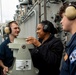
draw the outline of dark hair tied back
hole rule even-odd
[[[43,31],[46,32],[50,32],[52,34],[56,34],[57,33],[57,29],[54,27],[53,23],[47,20],[45,20],[39,23],[43,25]],[[48,25],[47,26],[47,27],[44,26]]]

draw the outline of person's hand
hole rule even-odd
[[[3,70],[3,74],[6,75],[8,71],[8,67],[4,66]]]
[[[33,37],[28,37],[26,40],[27,44],[33,44],[37,47],[41,45],[41,44],[38,40]]]

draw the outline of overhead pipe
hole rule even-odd
[[[46,5],[46,0],[44,0],[44,20],[47,20],[47,16]]]
[[[33,13],[35,14],[35,22],[37,25],[37,15],[36,10],[32,10],[31,12],[27,14],[22,22],[26,21],[24,22],[26,22],[29,16]]]
[[[39,24],[41,21],[41,7],[40,0],[39,1],[38,3],[39,7]]]

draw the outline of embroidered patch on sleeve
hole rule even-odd
[[[71,64],[76,61],[76,48],[71,54],[69,58],[70,60],[70,62]]]

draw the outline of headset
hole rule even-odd
[[[43,31],[46,32],[50,32],[51,29],[50,26],[49,26],[45,24],[45,26],[43,23]]]
[[[65,10],[65,16],[70,20],[74,20],[76,17],[76,6],[74,4],[70,3],[69,5]]]
[[[46,20],[44,21],[41,22],[41,23],[43,26],[43,30],[45,33],[48,32],[52,34],[56,34],[57,33],[57,29],[55,28],[54,27],[52,23],[50,21]]]
[[[11,28],[10,27],[6,27],[5,26],[4,31],[6,34],[10,34],[11,32]]]
[[[4,28],[4,32],[7,34],[10,34],[12,32],[11,25],[13,23],[18,24],[14,21],[10,22],[9,22],[7,26]],[[19,30],[20,32],[20,28],[19,26]]]

